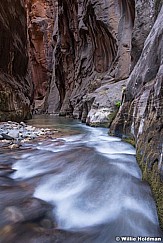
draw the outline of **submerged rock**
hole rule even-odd
[[[23,222],[40,220],[42,223],[42,219],[46,219],[49,220],[49,224],[51,223],[52,226],[52,222],[50,222],[50,219],[47,219],[48,218],[48,214],[52,208],[49,204],[39,199],[35,198],[28,198],[30,199],[25,199],[25,200],[20,202],[18,205],[14,206],[6,207],[4,211],[4,213],[9,221],[14,223]]]

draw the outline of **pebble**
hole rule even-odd
[[[18,144],[12,144],[8,146],[8,148],[13,149],[19,148],[21,146]]]
[[[19,130],[12,130],[10,131],[9,131],[8,135],[13,138],[15,139],[19,137]],[[14,127],[14,129],[15,129],[15,128]]]
[[[53,134],[57,132],[56,130],[51,130],[48,128],[37,128],[33,126],[27,124],[23,122],[18,123],[16,122],[9,121],[7,122],[1,122],[0,125],[0,142],[7,143],[11,142],[8,147],[11,149],[14,149],[19,147],[20,146],[20,142],[23,143],[26,141],[28,141],[44,136]]]
[[[24,127],[28,126],[23,122],[20,122],[20,126],[21,125]]]

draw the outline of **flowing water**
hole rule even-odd
[[[26,150],[18,155],[12,167],[17,170],[12,176],[15,181],[22,182],[24,181],[33,183],[33,196],[48,202],[53,206],[53,218],[57,223],[57,227],[62,230],[71,234],[57,242],[92,243],[112,243],[116,242],[116,237],[125,236],[133,236],[131,237],[146,236],[162,236],[159,228],[156,208],[149,186],[141,180],[142,175],[135,158],[135,149],[130,145],[115,137],[108,136],[106,128],[92,128],[71,119],[53,117],[45,118],[36,117],[28,123],[34,125],[60,129],[65,135],[60,138],[52,139],[34,144],[32,150]]]

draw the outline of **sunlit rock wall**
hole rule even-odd
[[[49,83],[51,79],[53,58],[53,33],[55,17],[55,1],[51,0],[26,0],[27,15],[28,17],[27,21],[28,23],[28,34],[29,46],[30,66],[32,78],[34,85],[34,90],[35,108],[43,109],[44,105],[45,97],[48,89]]]

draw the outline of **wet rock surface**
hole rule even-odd
[[[162,26],[163,16],[163,5],[152,28],[145,42],[141,55],[128,80],[128,84],[124,96],[123,103],[116,118],[112,124],[111,129],[111,133],[125,138],[134,140],[136,145],[138,162],[142,169],[143,173],[143,179],[148,181],[152,189],[156,202],[161,226],[163,229],[163,199],[162,195],[163,191],[163,67],[162,63],[163,57],[163,30]]]
[[[40,242],[52,242],[52,238],[56,240],[56,234],[54,230],[57,226],[53,217],[52,216],[52,210],[54,210],[50,204],[42,200],[33,197],[34,188],[39,180],[39,177],[29,182],[23,182],[12,179],[11,175],[18,170],[13,168],[13,164],[26,152],[30,153],[31,152],[35,153],[34,143],[38,144],[40,141],[55,138],[58,131],[55,129],[52,130],[47,128],[37,128],[22,122],[18,123],[9,121],[7,122],[0,123],[0,131],[1,135],[0,146],[0,202],[0,242],[23,242],[31,242],[35,239]]]

